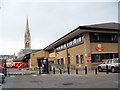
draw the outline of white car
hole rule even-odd
[[[0,83],[4,83],[5,79],[5,75],[2,73],[0,73]]]
[[[107,67],[109,71],[110,70],[112,72],[118,72],[116,71],[120,70],[120,58],[115,58],[113,59],[108,59],[104,62],[102,64],[98,65],[98,71],[100,72],[104,70],[107,70]]]

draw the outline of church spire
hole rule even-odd
[[[31,38],[29,28],[28,16],[27,15],[26,26],[25,34],[24,39],[24,45],[25,49],[31,49]]]
[[[26,31],[29,30],[29,25],[28,21],[28,17],[27,15],[26,26]]]

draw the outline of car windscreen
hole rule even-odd
[[[119,58],[115,59],[114,58],[114,63],[120,63],[120,58],[118,59]]]

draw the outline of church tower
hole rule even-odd
[[[29,28],[28,18],[27,16],[26,25],[26,26],[24,38],[24,49],[31,49],[31,38]]]

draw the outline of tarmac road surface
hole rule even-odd
[[[11,75],[6,78],[6,82],[3,84],[2,88],[118,88],[118,87],[120,84],[118,81],[118,73],[110,73],[112,74],[93,75],[88,76],[90,75],[57,75],[59,74],[55,75],[49,74],[50,75],[45,74],[39,75],[35,74],[27,75]]]

